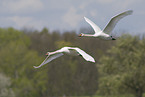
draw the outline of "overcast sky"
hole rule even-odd
[[[7,27],[13,27],[17,29],[29,28],[39,30],[39,31],[46,27],[51,31],[56,30],[65,31],[69,31],[74,30],[76,31],[80,29],[80,28],[89,27],[91,26],[86,22],[85,21],[83,17],[85,16],[92,20],[94,22],[102,29],[104,28],[111,18],[115,15],[127,10],[132,10],[134,11],[132,15],[126,17],[119,21],[119,22],[115,28],[114,31],[123,30],[129,31],[135,33],[133,32],[141,33],[145,32],[145,0],[0,0],[0,27],[4,28]]]

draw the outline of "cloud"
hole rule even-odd
[[[0,3],[1,8],[0,6],[1,10],[0,9],[1,12],[14,13],[18,13],[29,12],[32,11],[30,12],[34,11],[38,11],[42,9],[43,9],[43,2],[42,4],[41,0],[2,0],[1,5]]]
[[[47,22],[44,20],[39,20],[32,17],[25,17],[17,16],[14,16],[10,17],[6,17],[0,18],[1,23],[0,21],[0,27],[13,27],[17,29],[28,28],[36,29],[39,30],[43,30],[41,29],[47,25]]]
[[[62,18],[63,21],[70,26],[74,28],[75,27],[76,27],[81,20],[81,19],[83,16],[82,15],[77,13],[77,10],[73,7],[71,7],[64,15]]]
[[[116,0],[99,0],[95,1],[98,2],[102,4],[106,4],[114,2]]]
[[[131,9],[135,10],[134,11],[133,15],[129,17],[124,19],[119,23],[120,25],[118,26],[119,28],[128,29],[128,26],[125,25],[133,25],[135,21],[138,25],[134,27],[134,31],[135,30],[139,28],[139,30],[143,28],[144,22],[143,23],[145,13],[143,9],[144,9],[144,6],[145,0],[87,0],[78,0],[80,1],[74,0],[24,0],[1,0],[0,7],[0,27],[12,27],[20,29],[23,27],[32,27],[38,29],[40,29],[44,27],[47,27],[52,30],[59,29],[67,29],[65,30],[74,29],[78,29],[85,26],[89,26],[85,21],[83,18],[85,16],[89,18],[97,24],[98,26],[103,27],[105,26],[106,22],[110,21],[109,20],[112,16],[124,11]],[[123,20],[127,19],[127,23],[124,23]],[[123,23],[122,26],[120,23]]]
[[[30,17],[24,17],[14,16],[12,17],[8,17],[6,18],[10,21],[8,22],[13,22],[13,24],[19,27],[23,27],[24,25],[28,25],[32,20],[32,18]]]
[[[15,17],[10,17],[7,19],[11,21],[8,22],[12,23],[13,21],[14,27],[15,27],[19,29],[24,28],[24,27],[27,28],[31,28],[39,30],[41,30],[47,25],[49,24],[44,20],[39,20],[35,18],[31,17],[25,17],[17,16],[13,16]]]

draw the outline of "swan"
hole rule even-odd
[[[39,68],[44,65],[57,58],[65,54],[77,56],[79,55],[83,57],[86,61],[95,62],[94,58],[88,54],[84,51],[79,48],[75,47],[64,47],[60,49],[53,52],[47,52],[46,54],[47,56],[43,62],[38,66],[32,66],[35,68]]]
[[[107,40],[115,40],[117,39],[112,36],[108,34],[111,33],[118,21],[124,17],[128,15],[130,15],[134,12],[131,10],[127,10],[129,11],[126,11],[117,15],[112,18],[111,19],[109,23],[107,25],[104,30],[101,30],[97,25],[87,18],[85,16],[84,18],[88,24],[89,23],[91,25],[95,32],[96,33],[92,35],[88,34],[84,34],[82,33],[78,36],[82,37],[80,36],[92,37],[96,37],[101,38]]]

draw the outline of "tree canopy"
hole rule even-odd
[[[124,93],[130,93],[135,95],[135,97],[142,97],[143,94],[145,90],[145,59],[144,61],[145,55],[145,49],[144,39],[141,39],[137,36],[133,37],[133,36],[126,35],[117,41],[115,46],[113,46],[109,51],[108,49],[108,54],[103,56],[100,60],[100,63],[98,64],[100,76],[99,83],[99,92],[100,94],[111,95],[115,95]]]
[[[91,55],[95,57],[96,61],[98,61],[99,57],[104,53],[105,53],[103,50],[109,49],[112,44],[111,42],[102,41],[94,39],[88,38],[80,38],[74,31],[70,32],[65,32],[61,34],[59,32],[55,31],[51,33],[49,31],[46,27],[41,31],[36,31],[32,32],[28,30],[26,31],[27,32],[18,30],[11,28],[0,28],[0,41],[1,39],[0,46],[0,72],[4,73],[7,76],[11,79],[11,83],[10,87],[13,91],[16,97],[44,97],[61,96],[65,95],[72,96],[93,95],[96,91],[98,87],[98,76],[98,71],[94,63],[86,62],[82,57],[78,56],[75,57],[71,56],[65,56],[61,57],[38,69],[33,68],[34,65],[39,65],[45,58],[45,53],[48,51],[53,51],[62,47],[65,46],[79,47],[87,52]]]
[[[49,97],[56,96],[56,97],[65,95],[68,96],[88,96],[96,94],[96,93],[107,96],[127,94],[133,94],[137,97],[142,97],[145,89],[145,69],[144,65],[145,61],[144,59],[145,55],[145,38],[140,39],[140,37],[136,36],[132,36],[126,35],[122,37],[115,41],[105,41],[100,39],[83,37],[78,37],[78,34],[74,31],[59,33],[59,31],[50,32],[46,27],[41,31],[22,31],[11,28],[0,28],[0,73],[9,80],[4,82],[10,83],[6,89],[7,90],[11,90],[12,95],[15,97]],[[90,62],[85,61],[82,57],[78,56],[71,56],[65,55],[61,57],[54,60],[38,69],[33,68],[34,65],[39,65],[46,58],[45,53],[49,51],[54,51],[65,46],[78,47],[80,48],[95,58],[96,62],[95,64]],[[0,80],[2,79],[0,76]]]

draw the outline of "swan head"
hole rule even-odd
[[[50,54],[48,51],[45,55],[49,56]]]
[[[110,36],[112,40],[116,40],[117,39],[112,36]]]
[[[82,33],[78,35],[80,36],[78,37],[81,37],[85,35]]]

